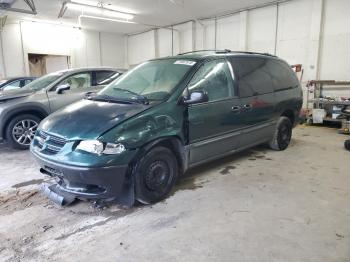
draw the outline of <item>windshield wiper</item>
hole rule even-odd
[[[130,94],[135,97],[136,97],[136,101],[139,101],[143,103],[144,104],[148,105],[149,103],[149,101],[146,96],[141,95],[135,92],[125,89],[117,88],[113,88],[113,90],[115,90]],[[134,100],[133,98],[132,100]]]
[[[85,99],[97,101],[100,101],[114,103],[126,103],[130,104],[135,103],[135,101],[130,99],[122,99],[107,95],[95,95],[91,96],[91,94],[85,97]]]

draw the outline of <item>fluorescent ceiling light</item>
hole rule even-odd
[[[114,19],[105,17],[101,17],[86,15],[82,15],[78,17],[81,18],[87,18],[99,20],[109,21],[114,22],[123,23],[136,24],[135,22],[124,20]]]
[[[138,13],[133,10],[132,10],[122,7],[114,5],[100,1],[86,0],[71,0],[71,2],[80,4],[92,6],[97,7],[101,7],[119,12],[130,14],[136,14]]]
[[[72,0],[70,1],[76,3],[81,4],[94,6],[98,6],[98,2],[89,0]]]
[[[88,13],[95,14],[101,16],[113,17],[123,19],[130,20],[134,18],[134,16],[133,15],[121,12],[109,10],[105,8],[101,7],[88,5],[80,3],[73,3],[71,2],[66,4],[67,8],[71,9],[72,10],[80,11],[84,13]],[[85,0],[72,0],[74,1],[85,2]]]

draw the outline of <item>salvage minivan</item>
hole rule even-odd
[[[189,168],[266,142],[273,150],[285,150],[291,141],[292,129],[298,122],[298,114],[302,105],[302,91],[299,81],[289,65],[284,61],[272,55],[224,50],[226,51],[196,52],[148,61],[137,66],[99,92],[88,96],[84,99],[54,113],[41,122],[30,148],[41,168],[40,172],[56,178],[57,184],[47,185],[44,190],[50,198],[62,204],[70,199],[97,200],[112,200],[122,204],[132,206],[135,200],[145,204],[157,202],[165,198],[172,189],[177,178]]]

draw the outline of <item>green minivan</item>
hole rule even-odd
[[[86,98],[52,114],[41,122],[31,145],[31,151],[41,168],[40,172],[55,178],[58,183],[43,186],[44,192],[57,203],[66,204],[76,199],[106,201],[114,201],[121,204],[131,206],[137,201],[145,204],[154,203],[165,198],[174,186],[177,178],[189,168],[266,142],[273,150],[285,150],[291,141],[292,129],[296,124],[302,104],[302,92],[300,84],[292,69],[286,62],[272,55],[224,50],[195,52],[164,58],[147,61],[137,66],[99,92],[87,95]]]

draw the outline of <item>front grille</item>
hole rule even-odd
[[[57,154],[63,147],[67,142],[67,140],[65,139],[40,130],[39,130],[36,135],[35,139],[37,146],[41,151],[43,153],[49,154],[52,155]]]

